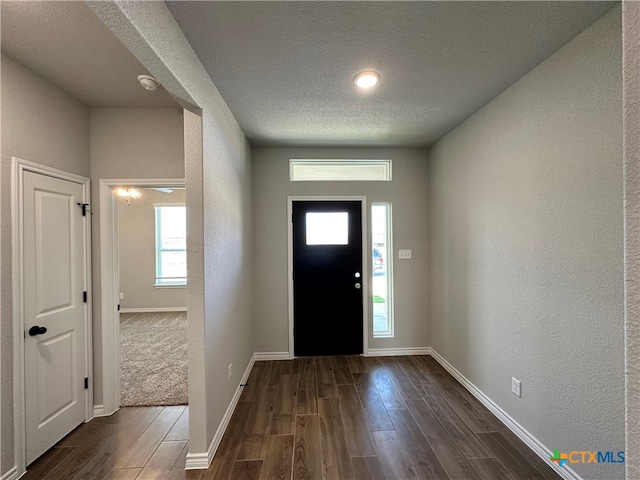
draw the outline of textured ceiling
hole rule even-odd
[[[210,76],[253,145],[428,146],[465,119],[615,6],[614,2],[305,2],[166,2]],[[356,72],[372,68],[381,74],[381,83],[369,93],[357,92],[352,81]]]
[[[87,105],[94,107],[178,107],[177,103],[162,87],[152,93],[139,86],[136,76],[149,73],[108,29],[94,15],[83,2],[29,1],[11,1],[1,0],[0,5],[1,11],[1,51]]]

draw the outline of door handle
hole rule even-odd
[[[30,336],[35,336],[44,334],[47,332],[47,328],[45,327],[36,326],[32,326],[29,330],[28,332]]]
[[[361,284],[359,283],[355,283],[355,287],[356,289],[360,289],[361,288]]]

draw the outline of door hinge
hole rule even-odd
[[[85,291],[83,293],[83,302],[86,303],[87,303],[88,299],[88,293],[89,292]]]
[[[82,215],[85,216],[86,216],[87,208],[89,205],[88,203],[82,203],[78,202],[77,205],[81,207],[82,211]]]
[[[84,388],[87,389],[89,388],[89,381],[88,377],[85,377],[84,380]]]
[[[120,310],[121,307],[119,303],[117,306],[117,311],[121,311]]]

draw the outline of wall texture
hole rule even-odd
[[[89,6],[96,14],[182,105],[191,110],[185,113],[185,163],[187,195],[188,262],[191,266],[188,292],[189,328],[189,378],[190,434],[188,461],[206,462],[209,448],[253,353],[252,308],[247,299],[252,298],[252,237],[250,148],[244,135],[164,3],[160,2],[88,2]],[[234,374],[230,382],[227,377],[227,367],[232,362]]]
[[[2,288],[2,306],[0,327],[2,346],[1,373],[2,393],[1,406],[2,416],[1,449],[3,473],[15,465],[13,445],[13,378],[12,283],[11,274],[12,270],[11,183],[11,157],[16,157],[80,175],[89,177],[89,109],[68,95],[2,53],[1,76],[2,85],[1,140],[2,156],[1,215],[0,219],[2,240],[1,262]]]
[[[623,262],[621,34],[620,8],[616,8],[533,70],[432,147],[429,152],[432,347],[548,448],[563,451],[592,449],[620,451],[624,448]],[[585,479],[623,478],[625,466],[604,464],[576,464],[571,467]],[[522,381],[522,399],[510,394],[511,376]]]
[[[426,151],[417,149],[308,148],[255,148],[253,153],[254,262],[255,328],[255,350],[259,352],[284,352],[289,350],[287,247],[287,196],[341,196],[358,195],[367,197],[367,212],[370,217],[370,202],[392,201],[393,220],[394,270],[395,338],[373,339],[372,334],[372,310],[369,306],[369,348],[429,347],[428,309],[427,296],[415,295],[415,291],[426,291],[428,287],[428,236],[427,223],[414,220],[427,217],[427,174]],[[289,162],[290,158],[303,159],[311,158],[334,159],[392,159],[392,182],[289,182]],[[412,260],[397,260],[398,248],[411,248]],[[367,229],[368,245],[371,252],[370,219]],[[368,272],[372,269],[369,259]]]
[[[120,178],[184,178],[184,160],[183,117],[181,108],[92,108],[90,114],[91,156],[91,179]]]
[[[186,287],[168,287],[158,288],[154,287],[156,277],[155,224],[155,215],[154,204],[185,204],[185,189],[177,189],[170,193],[160,192],[156,190],[139,188],[142,197],[127,204],[126,200],[121,197],[118,201],[119,237],[120,271],[120,292],[125,295],[120,304],[122,309],[131,308],[153,308],[176,307],[186,308]]]
[[[101,305],[100,232],[99,179],[185,178],[184,154],[183,114],[181,108],[92,108],[89,115],[90,157],[92,187],[92,240],[93,314],[94,374],[94,404],[102,405],[102,360]]]
[[[640,478],[640,45],[638,41],[640,37],[640,4],[636,2],[623,2],[623,37],[624,107],[625,115],[624,162],[625,253],[625,352],[626,392],[625,396],[626,412],[626,479],[631,480]]]

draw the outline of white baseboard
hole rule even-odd
[[[431,347],[409,347],[407,348],[389,348],[373,349],[369,349],[365,355],[370,357],[383,356],[394,356],[417,355],[431,355]]]
[[[145,313],[166,312],[186,312],[188,307],[158,307],[156,308],[121,308],[120,313]]]
[[[408,347],[406,348],[391,348],[369,349],[365,355],[370,357],[381,356],[394,356],[417,355],[431,355],[431,347]],[[294,358],[287,352],[255,352],[254,357],[255,361],[287,360]]]
[[[0,480],[16,480],[19,478],[18,473],[17,467],[14,466],[14,467],[0,477]]]
[[[583,480],[578,474],[565,464],[562,468],[548,460],[554,453],[543,444],[472,383],[445,359],[433,349],[430,349],[432,357],[444,368],[463,386],[477,399],[486,407],[532,450],[535,453],[559,475],[566,480]]]
[[[114,410],[110,412],[105,411],[104,409],[104,405],[94,405],[93,413],[93,417],[107,417],[112,415],[118,411],[120,407],[119,407]]]
[[[209,448],[208,452],[200,453],[188,453],[186,459],[185,470],[193,470],[200,469],[204,470],[208,468],[216,452],[211,453],[213,446],[213,442]]]
[[[292,358],[288,352],[255,352],[254,357],[255,361],[260,361],[281,360],[288,360]]]
[[[212,440],[207,452],[195,453],[187,453],[185,470],[198,469],[207,469],[210,465],[218,448],[242,393],[242,385],[246,384],[256,359],[256,354],[253,354],[247,367],[241,379],[234,395],[226,411]]]

